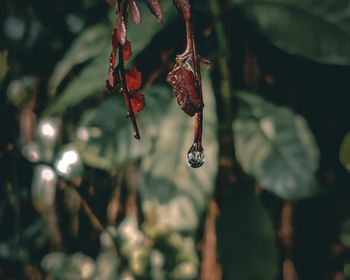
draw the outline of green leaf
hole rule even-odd
[[[267,212],[263,207],[258,199],[254,194],[252,186],[240,185],[233,185],[231,189],[231,193],[227,194],[219,206],[220,210],[220,215],[217,221],[217,233],[220,261],[223,266],[223,278],[229,280],[248,280],[252,279],[267,280],[276,279],[278,271],[278,261],[276,241],[272,222]]]
[[[348,172],[350,172],[350,132],[348,132],[345,136],[341,145],[339,153],[340,160],[343,165]]]
[[[70,82],[61,95],[49,105],[43,113],[44,116],[52,115],[64,112],[72,107],[77,106],[81,102],[95,94],[100,94],[104,91],[107,72],[108,60],[108,55],[100,55],[92,60],[79,74],[74,80]]]
[[[106,52],[110,46],[110,41],[109,39],[111,32],[110,28],[106,25],[98,24],[89,27],[83,32],[79,35],[65,55],[57,64],[52,75],[48,86],[50,95],[53,96],[56,92],[57,88],[62,81],[72,69],[76,65],[83,63],[97,56],[102,53],[106,53]]]
[[[160,203],[160,222],[165,228],[173,230],[194,230],[198,225],[199,216],[205,208],[214,187],[218,164],[217,157],[218,147],[216,131],[217,123],[215,102],[207,72],[203,72],[203,85],[205,105],[204,110],[204,121],[203,142],[206,160],[205,164],[201,168],[193,169],[187,166],[186,161],[186,155],[193,142],[194,128],[195,120],[184,114],[174,99],[169,109],[168,114],[164,116],[164,119],[159,128],[160,132],[154,147],[153,152],[143,159],[142,168],[145,175],[145,185],[141,192],[145,203],[156,200]]]
[[[146,155],[150,150],[153,138],[157,137],[157,128],[161,120],[161,116],[165,113],[171,97],[170,87],[157,85],[152,87],[145,92],[146,98],[146,105],[144,110],[136,116],[141,135],[141,140],[137,141],[134,137],[130,120],[126,116],[127,111],[124,99],[122,95],[107,98],[101,105],[84,113],[81,119],[77,133],[79,141],[78,148],[83,159],[86,164],[94,167],[107,170],[117,167]]]
[[[5,50],[1,51],[0,52],[0,83],[5,76],[8,70],[8,66],[7,59],[8,52]]]
[[[66,110],[77,105],[86,99],[96,94],[103,92],[108,75],[109,56],[112,48],[110,44],[110,38],[113,26],[104,26],[98,25],[90,28],[80,36],[57,67],[53,75],[49,90],[53,93],[64,77],[71,69],[75,65],[82,62],[90,57],[91,61],[83,69],[68,85],[60,95],[51,104],[44,112],[45,115],[51,115],[64,112]],[[173,20],[176,14],[176,9],[172,8],[172,3],[164,3],[163,8],[163,12],[165,19],[163,25],[159,24],[152,14],[148,11],[145,3],[140,2],[138,5],[142,14],[142,22],[144,23],[139,26],[130,22],[128,26],[128,38],[131,42],[133,55],[128,63],[131,64],[135,58],[150,42],[160,29]],[[79,58],[74,58],[76,54]],[[57,74],[57,78],[53,77]]]
[[[339,0],[333,1],[321,0],[235,0],[233,2],[239,6],[249,18],[257,27],[273,44],[287,52],[314,60],[318,62],[330,64],[350,65],[350,23],[349,19],[350,9],[350,2],[347,0]]]
[[[253,175],[260,185],[268,190],[285,199],[297,199],[307,197],[314,194],[318,189],[314,179],[314,174],[318,167],[319,159],[319,152],[313,136],[304,118],[294,113],[288,108],[276,106],[255,95],[244,92],[238,93],[239,99],[239,105],[237,118],[233,123],[234,136],[236,155],[244,170],[249,174]]]

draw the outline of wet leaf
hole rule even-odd
[[[253,175],[259,184],[263,187],[281,197],[287,199],[295,199],[307,197],[318,192],[319,190],[314,178],[319,162],[319,153],[317,145],[313,136],[304,118],[296,114],[289,109],[284,107],[279,107],[253,94],[243,92],[239,92],[239,105],[237,117],[233,124],[235,147],[237,157],[244,170],[249,174]]]
[[[232,186],[220,203],[220,214],[217,221],[217,230],[218,246],[220,261],[223,267],[223,279],[233,280],[238,279],[245,280],[252,279],[267,280],[276,279],[278,272],[279,263],[278,252],[274,230],[272,222],[267,212],[263,207],[258,199],[254,194],[253,186],[236,184]]]
[[[173,89],[173,94],[176,98],[178,103],[183,110],[190,116],[194,116],[195,112],[200,112],[204,105],[196,80],[194,73],[183,64],[177,63],[168,75],[167,82],[172,85]]]
[[[256,26],[270,41],[278,47],[292,54],[301,56],[323,63],[346,65],[350,65],[350,27],[349,16],[350,2],[347,0],[341,0],[335,1],[321,0],[316,2],[312,0],[297,1],[293,0],[233,0],[232,3],[238,5]]]

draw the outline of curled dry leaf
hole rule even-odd
[[[139,24],[141,23],[141,19],[139,10],[134,0],[129,0],[128,3],[128,5],[131,16],[132,19],[135,24]]]
[[[173,93],[176,98],[178,103],[183,110],[190,116],[194,116],[194,114],[201,111],[204,106],[202,97],[199,89],[197,84],[195,76],[192,70],[188,67],[186,63],[181,63],[177,62],[175,66],[168,75],[166,81],[172,85],[173,89]]]
[[[156,17],[159,22],[162,23],[163,16],[162,13],[162,9],[160,5],[159,0],[146,0],[148,6],[150,10]]]
[[[191,10],[191,5],[189,1],[190,0],[173,0],[174,3],[184,20],[190,20],[191,18],[192,11]]]

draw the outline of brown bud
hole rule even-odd
[[[115,25],[115,27],[117,31],[117,39],[120,44],[123,45],[125,44],[127,32],[126,29],[126,21],[127,19],[123,16],[121,12],[119,12],[117,21]]]
[[[132,19],[135,24],[139,24],[141,23],[141,19],[139,10],[134,0],[129,0],[129,9],[131,16]]]
[[[162,19],[163,17],[162,13],[162,9],[160,5],[159,0],[146,0],[148,6],[150,10],[156,17],[159,22],[162,23]]]

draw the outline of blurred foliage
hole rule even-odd
[[[319,159],[319,152],[316,143],[310,130],[307,125],[306,121],[300,116],[296,115],[287,108],[278,107],[270,103],[255,95],[244,92],[239,92],[238,94],[240,105],[233,126],[237,156],[245,171],[255,177],[261,186],[273,192],[277,195],[286,199],[290,199],[303,198],[314,195],[317,191],[314,180],[314,174],[318,167]]]
[[[220,210],[222,214],[218,220],[218,247],[221,252],[221,262],[224,268],[223,272],[224,279],[258,279],[265,280],[275,279],[278,272],[278,255],[272,222],[269,215],[254,194],[252,186],[246,185],[233,185],[231,191],[225,198],[221,205]],[[249,263],[249,269],[245,266]]]
[[[262,33],[274,44],[278,47],[292,54],[297,55],[323,63],[349,65],[350,61],[350,27],[348,19],[349,15],[349,4],[347,0],[340,0],[334,1],[324,0],[316,2],[312,0],[301,1],[289,0],[238,0],[233,2],[240,6],[246,14]]]
[[[344,167],[350,172],[350,133],[347,133],[344,138],[339,151],[340,160]]]
[[[190,169],[184,160],[193,138],[194,120],[184,114],[178,106],[165,79],[177,53],[182,52],[185,41],[184,25],[171,1],[162,1],[164,20],[161,26],[149,11],[144,1],[136,1],[141,11],[142,24],[138,26],[129,21],[128,38],[132,44],[132,57],[126,65],[136,65],[142,74],[146,108],[137,116],[142,141],[135,141],[122,96],[114,89],[108,94],[105,90],[111,45],[110,38],[116,17],[105,2],[89,0],[47,2],[8,0],[0,12],[0,74],[1,126],[5,132],[1,137],[0,216],[0,279],[119,279],[197,279],[200,273],[207,228],[209,199],[216,199],[220,213],[216,222],[218,259],[222,265],[223,279],[283,279],[284,261],[294,257],[290,252],[294,241],[286,241],[282,228],[286,220],[281,205],[290,200],[310,205],[325,194],[324,185],[334,187],[334,176],[348,179],[350,146],[349,127],[333,120],[313,118],[314,109],[322,102],[344,101],[331,95],[324,97],[308,92],[311,102],[301,106],[296,100],[306,100],[294,93],[295,78],[303,65],[329,76],[335,69],[347,77],[350,54],[350,37],[349,32],[350,4],[346,1],[257,0],[219,1],[225,11],[218,17],[211,9],[210,1],[195,0],[195,28],[201,55],[212,58],[214,70],[202,70],[203,92],[205,100],[203,142],[206,159],[204,166],[198,169]],[[344,218],[350,205],[337,202],[334,216],[341,215],[336,241],[349,250],[349,220]],[[268,59],[287,56],[296,66],[287,79],[276,80],[268,68],[276,63]],[[234,120],[222,119],[226,100],[233,100]],[[331,145],[324,141],[331,125],[342,125]],[[228,62],[226,73],[216,67],[218,60]],[[349,264],[341,262],[340,269],[350,276]],[[306,235],[309,241],[325,234],[317,228],[315,236]],[[251,49],[263,59],[251,65],[257,59],[248,55]],[[276,72],[288,70],[283,59]],[[311,276],[299,279],[321,279],[315,271]],[[235,173],[225,173],[230,165],[235,165]],[[228,55],[220,50],[223,45],[230,47]],[[342,90],[330,79],[335,93]],[[303,77],[300,87],[306,85],[309,77]],[[329,118],[331,114],[322,109],[321,115]],[[312,226],[317,218],[313,217],[306,222]],[[296,243],[303,239],[296,232]],[[234,88],[223,87],[233,82]],[[311,82],[315,87],[319,77]],[[223,150],[228,144],[232,151]],[[224,173],[228,180],[221,180]]]

